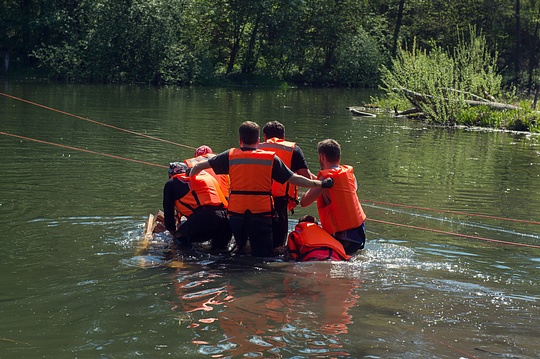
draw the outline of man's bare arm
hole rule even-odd
[[[189,171],[189,176],[194,176],[200,173],[202,170],[207,169],[211,167],[207,159],[203,161],[198,163],[193,167],[192,166],[190,173]]]
[[[296,173],[309,179],[316,179],[316,177],[310,170],[306,168],[301,168],[303,169],[299,169]]]
[[[288,180],[288,182],[294,185],[301,187],[305,187],[310,188],[314,187],[331,188],[333,185],[333,179],[331,178],[327,178],[322,180],[310,179],[306,178],[306,177],[295,174],[293,174]]]
[[[305,207],[310,205],[312,203],[320,196],[324,193],[325,189],[321,188],[312,188],[309,190],[303,195],[300,201],[300,203],[301,207]]]

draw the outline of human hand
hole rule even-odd
[[[320,182],[322,182],[321,187],[324,188],[329,188],[333,187],[334,183],[334,182],[333,178],[325,178],[325,179]]]

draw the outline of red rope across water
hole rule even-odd
[[[77,115],[53,108],[37,103],[7,94],[0,92],[0,95],[23,102],[52,111],[72,117],[99,125],[107,127],[139,136],[150,139],[170,144],[187,148],[192,149],[197,149],[194,147],[166,140],[156,137],[129,130],[112,125],[97,121]]]
[[[94,151],[76,147],[51,142],[32,138],[24,136],[13,134],[6,132],[0,131],[0,134],[12,137],[44,144],[51,145],[72,150],[108,157],[122,160],[129,161],[161,168],[168,168],[168,166],[152,163],[150,162],[133,159],[123,157],[105,153],[102,153]]]
[[[492,219],[525,223],[530,224],[540,225],[540,222],[536,221],[528,220],[515,219],[502,217],[498,217],[489,215],[477,214],[457,211],[437,209],[407,205],[390,203],[386,202],[375,201],[364,199],[361,201],[371,203],[398,207],[423,210],[444,213],[456,214],[460,215],[473,216]]]
[[[493,243],[507,245],[518,246],[532,248],[540,249],[540,245],[527,244],[523,243],[518,243],[487,238],[478,236],[470,235],[463,234],[440,230],[428,228],[397,223],[380,220],[369,218],[366,219],[372,222],[402,227],[432,232],[449,235],[466,238],[474,239]]]
[[[167,143],[191,149],[195,149],[195,147],[177,143],[152,136],[143,134],[83,117],[27,100],[0,92],[0,95],[52,111],[96,124],[161,142]],[[457,211],[437,209],[377,201],[375,201],[365,199],[361,201],[376,204],[438,212],[470,216],[525,223],[539,225],[540,222],[536,221],[515,219],[463,212]],[[162,168],[167,168],[167,166],[123,157],[60,144],[13,134],[0,131],[0,134],[35,142],[46,144],[73,150],[89,153],[112,158],[134,162]],[[468,238],[486,241],[501,244],[534,248],[540,248],[538,245],[525,244],[503,241],[481,237],[461,234],[439,230],[401,224],[373,219],[368,219],[370,221],[409,228]]]

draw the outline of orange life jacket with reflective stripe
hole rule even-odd
[[[203,206],[221,206],[226,210],[228,203],[217,182],[211,175],[203,171],[195,176],[194,178],[186,176],[185,174],[177,174],[171,177],[176,178],[184,182],[189,184],[190,190],[185,196],[175,201],[175,207],[179,215],[187,217],[191,216],[196,209]]]
[[[296,143],[287,141],[274,137],[259,145],[258,148],[261,149],[274,152],[276,156],[280,158],[287,167],[291,168],[293,154]],[[276,181],[273,181],[272,188],[272,192],[273,198],[287,196],[288,200],[288,210],[293,210],[298,204],[298,188],[288,182],[282,184]]]
[[[229,213],[234,214],[244,214],[248,211],[253,214],[268,215],[273,214],[273,201],[271,192],[272,182],[272,172],[274,157],[274,153],[260,150],[243,150],[234,148],[229,151],[230,198],[229,203]]]
[[[309,222],[301,222],[296,225],[294,231],[289,234],[287,245],[291,257],[297,261],[324,260],[330,259],[333,260],[348,260],[351,258],[345,251],[342,244],[317,224]]]
[[[357,196],[353,166],[341,165],[339,167],[320,171],[318,175],[318,179],[325,178],[334,178],[334,184],[332,188],[326,189],[324,193],[317,198],[317,203],[318,211],[322,227],[330,234],[358,227],[363,223],[366,217],[361,205]]]
[[[221,190],[227,199],[229,195],[229,185],[230,183],[228,174],[223,174],[217,175],[212,168],[205,169],[205,171],[212,175],[218,182]],[[217,155],[208,153],[204,155],[184,160],[184,163],[190,168],[194,167],[196,164],[214,157]]]

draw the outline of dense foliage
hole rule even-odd
[[[502,77],[496,73],[496,66],[497,56],[489,53],[484,36],[476,34],[472,27],[466,37],[461,32],[458,43],[452,52],[435,45],[429,52],[424,49],[419,49],[414,42],[411,49],[401,49],[389,68],[382,66],[382,89],[387,93],[387,101],[395,103],[392,107],[416,107],[426,115],[430,121],[440,124],[453,124],[456,119],[456,115],[466,107],[465,98],[472,94],[478,96],[494,98],[500,94],[501,89]],[[420,96],[412,96],[404,91],[413,92]]]
[[[188,84],[210,82],[226,78],[244,79],[256,76],[313,85],[377,86],[380,76],[379,69],[382,64],[389,66],[401,47],[435,50],[455,48],[458,31],[471,24],[482,30],[488,47],[497,49],[499,54],[498,71],[502,71],[506,81],[524,87],[533,88],[538,77],[540,0],[455,0],[451,1],[395,0],[81,0],[0,0],[0,54],[4,60],[1,72],[75,80],[112,82],[117,81]]]
[[[497,98],[503,98],[507,93],[503,93],[502,76],[497,73],[497,54],[489,51],[484,34],[477,33],[474,27],[469,27],[469,32],[459,32],[456,46],[451,50],[434,45],[430,51],[419,49],[414,42],[411,49],[400,49],[389,68],[382,66],[381,89],[385,90],[386,96],[380,103],[384,103],[384,107],[402,110],[413,108],[431,124],[450,126],[459,125],[537,131],[540,114],[532,110],[529,104],[523,103],[519,106],[498,102]]]

